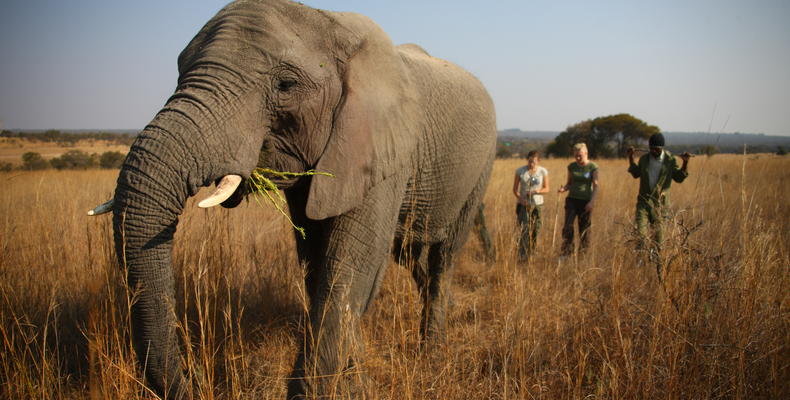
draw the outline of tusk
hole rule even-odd
[[[88,215],[90,216],[94,216],[103,214],[112,211],[113,206],[114,202],[114,198],[113,198],[108,201],[100,205],[89,211],[88,210]]]
[[[231,196],[242,181],[242,177],[238,175],[225,175],[217,185],[217,190],[207,198],[201,201],[198,206],[202,208],[207,208],[215,206],[225,201]]]

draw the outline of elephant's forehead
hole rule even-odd
[[[303,6],[264,1],[243,1],[233,3],[222,10],[208,22],[185,50],[185,61],[195,61],[203,57],[219,57],[239,66],[252,65],[260,68],[266,65],[276,65],[284,62],[299,65],[312,61],[330,48],[326,42],[331,36],[326,34],[328,27],[325,14],[312,12]],[[329,60],[319,60],[320,64]]]

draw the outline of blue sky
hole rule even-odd
[[[499,129],[560,130],[569,125],[592,117],[626,112],[668,131],[750,132],[790,136],[790,1],[785,0],[545,1],[511,0],[495,1],[403,0],[398,2],[305,0],[305,4],[318,8],[364,13],[380,24],[396,43],[417,42],[435,56],[446,58],[473,72],[488,88],[496,104]],[[200,28],[226,1],[93,1],[13,0],[4,2],[0,16],[0,119],[5,129],[141,129],[153,117],[176,86],[176,56]]]

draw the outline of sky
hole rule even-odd
[[[626,1],[552,0],[402,0],[397,2],[372,0],[303,0],[308,6],[337,11],[351,11],[370,16],[398,43],[417,43],[435,56],[452,61],[476,75],[488,89],[496,105],[498,129],[559,131],[582,120],[626,112],[666,131],[763,133],[790,136],[790,0],[630,0]],[[0,116],[3,129],[141,129],[150,121],[176,87],[178,54],[208,19],[227,3],[223,0],[111,1],[85,0],[9,0],[0,5]]]

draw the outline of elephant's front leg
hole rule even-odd
[[[372,188],[361,205],[349,212],[326,222],[325,252],[319,262],[308,262],[318,270],[307,272],[313,276],[310,304],[303,340],[290,383],[288,398],[317,398],[330,397],[340,394],[353,396],[362,374],[351,361],[358,358],[362,351],[359,330],[359,319],[376,292],[385,270],[406,180],[391,179]]]

